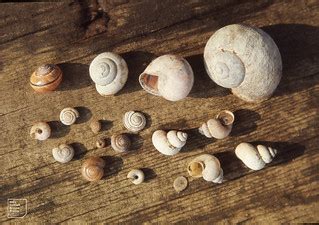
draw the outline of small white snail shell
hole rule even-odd
[[[49,125],[45,122],[36,122],[31,128],[30,132],[30,136],[35,139],[43,141],[49,138],[51,134],[51,129]]]
[[[150,63],[144,71],[139,77],[140,84],[145,91],[154,95],[161,96],[166,99],[172,101],[176,101],[180,100],[184,98],[188,95],[192,88],[194,82],[194,78],[193,71],[190,65],[184,58],[173,55],[164,55],[157,58]]]
[[[218,183],[222,183],[223,179],[223,171],[220,165],[220,163],[218,159],[214,156],[208,154],[204,154],[195,158],[189,163],[187,168],[189,175],[196,178],[201,177],[205,180],[211,182]]]
[[[271,162],[276,155],[277,154],[277,150],[270,147],[267,147],[263,145],[257,145],[257,148],[252,145],[248,143],[241,143],[236,147],[235,152],[236,156],[249,168],[253,170],[259,170],[264,168],[266,164]]]
[[[160,152],[165,155],[174,155],[178,153],[186,143],[188,135],[184,132],[173,130],[166,132],[162,130],[158,130],[153,133],[152,138],[152,142],[155,148]]]
[[[137,132],[143,130],[146,125],[146,119],[144,115],[142,113],[134,111],[128,111],[130,112],[126,112],[123,119],[124,126],[130,131],[133,132]]]
[[[210,119],[199,128],[199,132],[209,138],[213,137],[217,139],[222,139],[228,136],[231,132],[234,121],[235,118],[233,113],[232,112],[227,110],[223,110],[217,115],[215,119]]]
[[[52,149],[52,154],[55,160],[61,163],[66,163],[70,161],[71,161],[74,156],[74,150],[72,146],[66,144],[62,144],[57,147]]]
[[[232,24],[224,27],[218,30],[211,36],[206,45],[204,51],[204,59],[207,72],[212,80],[221,86],[228,88],[232,88],[232,92],[243,100],[251,102],[261,101],[270,97],[280,82],[282,71],[282,65],[281,56],[277,46],[271,37],[266,33],[260,29],[240,24]]]
[[[117,152],[124,152],[128,151],[131,145],[131,142],[127,134],[120,134],[116,135],[113,135],[111,138],[111,147]]]
[[[98,93],[102,95],[111,95],[115,94],[123,88],[127,80],[128,76],[128,68],[126,63],[124,59],[120,55],[110,52],[106,52],[100,54],[94,58],[90,65],[89,70],[90,75],[91,79],[95,82]]]
[[[127,178],[129,178],[132,182],[132,183],[136,185],[138,184],[142,184],[140,183],[144,182],[145,176],[143,171],[139,169],[134,169],[132,170],[128,173]]]
[[[65,125],[71,125],[75,123],[77,118],[79,117],[79,113],[76,109],[68,107],[68,108],[63,109],[60,114],[60,121]]]

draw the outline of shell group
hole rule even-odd
[[[127,80],[128,76],[128,68],[126,63],[124,59],[119,55],[115,53],[111,52],[106,52],[100,54],[94,58],[90,65],[89,69],[90,77],[94,81],[96,88],[99,94],[104,95],[114,95],[123,88]]]
[[[204,180],[215,183],[222,183],[223,179],[223,171],[222,169],[219,161],[215,156],[207,154],[203,154],[195,158],[189,163],[187,168],[189,175],[196,178],[201,177],[203,177]]]
[[[209,138],[223,139],[229,135],[232,129],[233,124],[235,119],[234,114],[230,111],[226,110],[219,112],[215,119],[210,119],[199,128],[199,132]]]
[[[271,37],[266,33],[260,29],[240,24],[232,24],[224,27],[218,30],[211,36],[206,45],[204,51],[204,61],[207,72],[212,80],[219,85],[227,88],[231,88],[233,93],[242,99],[249,102],[256,102],[264,100],[271,96],[280,82],[282,71],[282,65],[281,56],[277,46]]]
[[[170,101],[177,101],[185,98],[190,92],[193,86],[194,80],[193,70],[189,64],[184,58],[174,55],[163,55],[153,60],[139,77],[139,82],[143,89],[149,93],[154,95],[161,96],[166,99]]]
[[[257,145],[256,147],[249,143],[241,143],[236,147],[235,152],[236,156],[249,168],[253,170],[259,170],[264,168],[266,164],[271,162],[276,155],[277,154],[277,150],[273,148],[262,145]]]
[[[161,153],[165,155],[174,155],[178,153],[186,143],[188,137],[187,133],[180,131],[172,130],[168,132],[167,132],[163,130],[158,130],[153,133],[152,138],[152,142],[155,148]]]
[[[79,116],[79,112],[74,108],[68,107],[69,108],[64,108],[60,113],[60,121],[65,125],[70,125],[74,124]]]
[[[74,150],[72,146],[66,144],[62,144],[57,147],[52,149],[52,154],[55,160],[61,163],[66,163],[70,161],[71,161],[74,156]]]
[[[127,134],[116,134],[118,135],[113,135],[111,138],[111,145],[113,149],[117,152],[125,152],[129,150],[131,145],[131,143],[130,139]]]
[[[44,122],[36,122],[31,128],[30,132],[30,136],[35,139],[42,141],[48,139],[50,137],[51,133],[51,129],[48,123]]]
[[[52,64],[44,64],[46,65],[42,65],[35,70],[32,74],[30,78],[30,84],[31,86],[36,92],[43,93],[54,91],[59,85],[61,83],[63,74],[61,69],[56,65]]]
[[[104,175],[104,172],[105,162],[102,158],[98,157],[89,157],[83,164],[81,170],[82,175],[86,180],[91,181],[96,181],[101,180]]]
[[[123,122],[125,127],[130,131],[135,133],[141,131],[146,125],[146,119],[143,113],[134,111],[129,111],[124,114]]]

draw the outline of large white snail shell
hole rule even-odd
[[[74,124],[79,116],[79,113],[76,109],[69,107],[68,108],[64,108],[60,113],[60,121],[65,125],[70,125]]]
[[[166,132],[162,130],[158,130],[153,133],[152,138],[152,142],[155,148],[160,152],[165,155],[174,155],[178,153],[186,143],[188,135],[185,133],[180,131],[172,130],[168,132]]]
[[[194,78],[193,71],[190,65],[184,58],[173,55],[164,55],[157,58],[150,63],[144,71],[139,77],[139,81],[143,89],[148,92],[154,95],[161,96],[166,99],[172,101],[176,101],[180,100],[184,98],[188,95],[192,88],[194,82]]]
[[[195,177],[203,177],[204,180],[211,182],[218,183],[222,183],[223,179],[223,171],[220,165],[219,161],[215,156],[207,154],[203,154],[193,159],[188,165],[188,172],[190,176]]]
[[[235,118],[233,113],[232,112],[227,110],[222,110],[214,119],[210,119],[199,128],[199,132],[209,138],[213,137],[217,139],[222,139],[228,136],[231,132],[234,121]]]
[[[132,111],[128,111],[130,112],[126,112],[123,119],[124,126],[130,131],[133,132],[137,132],[143,130],[146,125],[146,119],[144,115],[140,112]]]
[[[90,75],[91,79],[95,82],[98,93],[102,95],[111,95],[115,94],[123,88],[127,80],[128,76],[128,68],[126,63],[124,59],[120,55],[110,52],[106,52],[100,54],[94,58],[90,65],[89,70]]]
[[[251,102],[257,101],[261,101],[270,97],[280,82],[282,71],[282,62],[279,50],[272,38],[266,33],[260,29],[238,24],[232,24],[224,27],[215,32],[210,38],[207,43],[204,50],[204,59],[207,72],[213,81],[219,85],[228,88],[232,88],[232,92],[243,100]]]
[[[61,163],[66,163],[70,161],[71,161],[74,156],[74,150],[72,146],[64,144],[62,144],[57,147],[52,149],[52,153],[55,160]]]
[[[264,168],[266,164],[271,162],[277,153],[277,150],[270,147],[267,147],[263,145],[259,145],[256,147],[248,143],[241,143],[236,147],[235,152],[236,156],[249,168],[253,170],[259,170]]]

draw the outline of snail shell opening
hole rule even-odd
[[[226,126],[232,125],[234,122],[235,118],[234,114],[230,111],[228,110],[224,110],[220,112],[219,112],[216,117],[219,121],[220,120],[223,125]]]
[[[203,162],[199,161],[193,161],[189,163],[188,168],[188,172],[190,176],[195,177],[202,177],[202,173],[205,168],[205,166]]]
[[[142,73],[139,80],[142,87],[148,92],[154,95],[159,96],[160,96],[158,88],[158,83],[159,77],[155,75],[151,75],[146,73]]]

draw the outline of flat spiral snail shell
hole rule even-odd
[[[257,145],[257,148],[252,145],[248,143],[241,143],[236,147],[235,152],[236,156],[249,168],[253,170],[259,170],[264,168],[266,164],[270,163],[276,155],[277,154],[277,150],[273,148],[262,145]]]
[[[128,173],[127,178],[130,179],[133,184],[137,185],[142,183],[143,182],[144,182],[145,177],[144,172],[140,169],[134,169],[132,170]]]
[[[37,92],[42,93],[50,92],[55,90],[58,87],[62,80],[62,71],[57,65],[51,64],[44,64],[46,65],[42,65],[35,70],[32,74],[30,78],[30,84],[33,89]]]
[[[184,58],[173,55],[163,55],[153,60],[139,77],[139,82],[143,89],[149,93],[157,96],[161,96],[166,99],[170,101],[177,101],[185,98],[190,92],[193,86],[194,80],[193,70],[189,64]]]
[[[79,116],[79,112],[75,109],[70,107],[66,108],[65,108],[61,111],[60,116],[60,121],[65,125],[70,125],[74,124]]]
[[[144,115],[140,112],[132,111],[128,111],[130,112],[126,112],[123,119],[124,126],[130,131],[135,133],[141,131],[146,125],[146,119]]]
[[[218,183],[222,183],[223,179],[223,171],[220,165],[219,161],[215,156],[207,154],[203,154],[195,158],[189,163],[187,168],[189,175],[196,178],[203,177],[204,180],[211,182]]]
[[[101,180],[104,175],[104,172],[105,162],[102,158],[98,157],[89,157],[83,164],[81,170],[82,175],[86,180],[91,181],[96,181]]]
[[[45,122],[36,122],[31,128],[30,132],[30,136],[35,139],[42,141],[48,139],[50,137],[51,133],[51,129],[49,125]]]
[[[97,90],[99,94],[106,96],[107,95],[111,95],[115,94],[123,88],[127,80],[128,76],[128,68],[126,63],[124,59],[119,55],[115,53],[110,52],[106,52],[100,54],[94,58],[90,65],[89,69],[90,77],[94,82],[96,86],[96,90]]]
[[[117,152],[125,152],[129,150],[131,145],[131,142],[127,134],[119,134],[117,135],[113,135],[111,138],[111,147]]]
[[[234,115],[231,111],[225,110],[224,110],[219,113],[218,114],[215,119],[210,119],[199,128],[199,132],[209,138],[223,139],[229,135],[232,129],[233,124],[235,119]]]
[[[52,149],[52,154],[55,160],[61,163],[66,163],[70,161],[71,161],[74,156],[74,150],[72,146],[66,144],[62,144],[57,147]]]
[[[206,45],[204,51],[204,60],[207,73],[214,82],[223,87],[227,88],[231,88],[233,93],[240,98],[249,102],[256,102],[264,100],[271,96],[280,82],[282,71],[282,65],[281,56],[277,46],[271,37],[266,33],[260,29],[240,24],[232,24],[224,27],[218,30],[211,36]]]
[[[172,130],[168,132],[162,130],[158,130],[153,133],[152,138],[152,142],[155,148],[161,153],[165,155],[174,155],[178,153],[186,143],[188,137],[187,133],[180,131]]]

